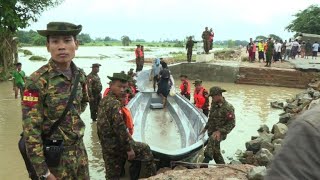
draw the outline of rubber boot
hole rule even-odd
[[[205,157],[202,162],[203,163],[209,163],[210,160],[213,160],[209,157]],[[201,165],[200,168],[208,168],[208,165]]]
[[[133,180],[138,180],[140,175],[141,165],[141,161],[134,160],[129,162],[131,162],[130,168],[129,166],[130,179]]]
[[[126,160],[124,160],[121,165],[121,170],[120,177],[124,177],[125,175],[125,166]]]

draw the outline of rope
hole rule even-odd
[[[181,161],[171,161],[171,168],[175,165],[179,164],[180,165],[193,166],[193,167],[196,166],[209,166],[207,165],[215,166],[219,168],[224,168],[224,167],[232,169],[238,171],[242,172],[246,174],[247,174],[247,172],[243,170],[233,167],[229,165],[223,164],[217,164],[201,163],[193,163]]]

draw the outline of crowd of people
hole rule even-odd
[[[137,92],[134,78],[135,74],[131,68],[128,73],[122,72],[107,77],[110,79],[109,86],[101,96],[102,85],[98,73],[101,65],[97,63],[91,65],[92,71],[87,77],[83,70],[77,67],[73,60],[79,45],[77,35],[81,32],[82,26],[64,22],[52,22],[47,25],[47,30],[38,30],[39,34],[47,38],[47,47],[51,57],[49,62],[33,73],[26,79],[22,101],[23,133],[18,145],[25,162],[31,179],[46,179],[50,180],[61,179],[90,179],[88,157],[83,140],[85,125],[80,115],[84,112],[89,101],[92,121],[97,121],[97,132],[102,149],[102,153],[105,164],[106,179],[119,179],[124,172],[124,165],[127,160],[131,162],[129,175],[133,179],[139,179],[142,160],[147,164],[146,169],[149,176],[155,175],[156,169],[151,150],[147,144],[135,141],[132,137],[134,130],[133,121],[130,112],[125,106]],[[21,65],[17,63],[17,71],[22,77]],[[14,83],[14,87],[20,83],[16,75]]]
[[[133,117],[126,106],[138,91],[135,78],[138,74],[131,68],[127,73],[123,71],[109,76],[109,86],[102,95],[102,84],[98,74],[101,64],[97,63],[91,64],[92,72],[86,76],[83,70],[77,67],[73,60],[79,45],[77,35],[81,32],[82,26],[63,22],[50,22],[45,30],[38,30],[39,34],[47,38],[47,48],[51,56],[49,62],[33,73],[26,80],[21,63],[16,63],[16,69],[13,74],[14,79],[13,86],[17,99],[19,89],[21,94],[22,118],[23,132],[19,144],[20,151],[25,161],[31,179],[46,179],[50,180],[63,179],[90,179],[88,157],[83,140],[85,125],[80,115],[84,112],[89,101],[92,121],[96,121],[97,132],[102,150],[101,152],[104,162],[106,179],[118,179],[125,174],[124,168],[126,161],[130,162],[129,174],[131,179],[139,179],[142,161],[146,164],[145,169],[147,175],[152,176],[156,174],[156,166],[152,152],[148,144],[135,141],[133,137],[134,131]],[[194,81],[193,103],[196,108],[209,118],[199,135],[207,132],[209,139],[204,151],[203,167],[207,167],[207,163],[213,159],[218,165],[225,163],[220,150],[220,144],[235,127],[235,118],[234,108],[223,96],[225,90],[217,86],[211,87],[209,91],[205,89],[200,78]],[[298,55],[305,59],[311,54],[315,60],[320,47],[318,43],[294,41],[275,41],[270,38],[265,42],[261,40],[256,44],[251,38],[247,48],[250,62],[254,62],[257,50],[259,62],[267,62],[266,66],[271,66],[271,62],[282,61],[290,58],[295,59]],[[153,90],[162,98],[164,109],[167,104],[167,99],[172,85],[171,74],[167,64],[163,58],[155,58],[150,75],[150,81],[153,81]],[[186,74],[181,74],[180,94],[187,100],[191,100],[191,85]],[[136,72],[142,71],[144,62],[143,47],[137,44],[136,55]],[[274,166],[280,166],[282,161],[275,161]],[[206,44],[206,50],[211,47]],[[210,105],[210,96],[212,100]]]
[[[317,54],[319,50],[319,44],[316,40],[313,44],[308,39],[307,42],[296,39],[292,40],[291,39],[283,41],[281,40],[273,40],[272,38],[268,38],[266,42],[263,39],[254,41],[250,37],[250,41],[245,49],[248,54],[248,58],[249,62],[254,62],[258,59],[259,62],[266,62],[266,67],[270,67],[272,62],[282,62],[285,60],[300,58],[308,59],[310,55],[313,59],[317,59]],[[258,51],[258,58],[255,57]]]

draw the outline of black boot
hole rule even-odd
[[[129,162],[131,162],[131,164],[129,170],[130,175],[130,179],[133,180],[138,180],[140,175],[141,165],[141,161],[134,160]]]
[[[209,157],[205,157],[202,162],[203,163],[209,163],[210,160],[213,160]],[[208,168],[208,165],[201,165],[200,168]]]

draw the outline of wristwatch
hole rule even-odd
[[[40,180],[46,180],[48,177],[49,176],[52,174],[50,172],[49,169],[45,175],[41,175],[40,178]]]

